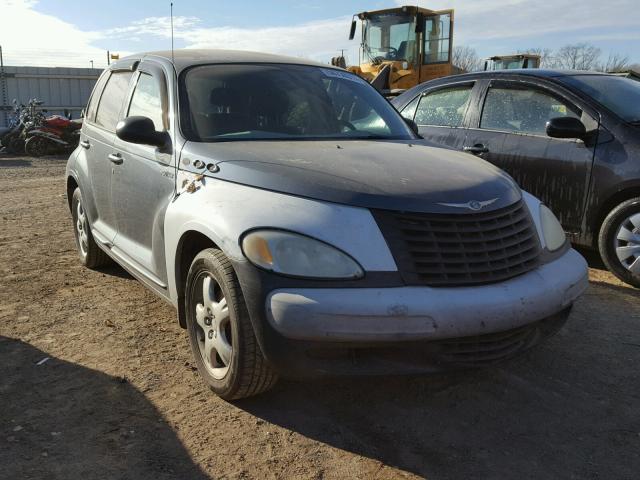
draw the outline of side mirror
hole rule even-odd
[[[349,36],[349,40],[353,40],[354,39],[357,26],[357,23],[355,19],[353,19],[351,24]]]
[[[419,129],[417,124],[416,124],[414,120],[407,118],[403,117],[405,122],[413,132],[418,137],[422,138],[419,133]]]
[[[572,117],[557,117],[549,120],[546,124],[546,132],[549,137],[571,139],[583,139],[586,135],[586,129],[583,123],[579,119]]]
[[[84,119],[86,114],[85,108],[83,108],[80,113],[80,118]]]
[[[168,133],[156,131],[153,121],[150,118],[142,116],[132,116],[126,118],[118,123],[116,127],[116,136],[122,140],[131,143],[155,146],[161,148],[167,145],[169,138]]]

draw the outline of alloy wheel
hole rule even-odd
[[[78,239],[78,243],[81,250],[82,255],[86,257],[88,250],[88,224],[87,217],[81,202],[78,202],[76,212],[76,232]]]
[[[212,376],[217,379],[223,379],[229,370],[233,353],[230,314],[226,299],[220,286],[210,273],[203,272],[195,285],[201,285],[201,292],[200,300],[196,303],[195,314],[196,318],[200,351],[205,367]]]

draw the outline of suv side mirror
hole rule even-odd
[[[583,139],[586,135],[586,129],[583,123],[579,119],[572,117],[557,117],[549,120],[546,124],[546,132],[549,137],[557,138],[576,139]]]
[[[349,40],[353,40],[355,35],[357,24],[356,20],[354,19],[353,19],[351,24],[349,36]]]
[[[116,127],[116,133],[117,137],[124,141],[131,143],[155,146],[161,148],[167,145],[169,138],[168,133],[156,131],[153,121],[150,118],[142,116],[132,116],[126,118],[118,123]]]
[[[419,129],[417,124],[416,124],[414,120],[407,118],[402,117],[406,123],[416,136],[422,138],[419,133]]]

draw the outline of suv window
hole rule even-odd
[[[100,100],[95,120],[97,124],[110,131],[115,131],[115,127],[119,119],[118,117],[122,106],[125,95],[127,91],[132,72],[113,72],[110,76]]]
[[[107,71],[101,75],[96,84],[93,90],[93,92],[88,105],[85,117],[88,121],[93,122],[95,119],[95,115],[98,104],[99,103],[104,86],[108,79],[111,74]]]
[[[470,85],[441,89],[427,94],[423,96],[416,110],[415,117],[415,121],[418,125],[427,126],[439,126],[460,127],[462,126],[473,86]]]
[[[142,72],[139,77],[133,94],[131,100],[127,116],[142,116],[150,118],[152,120],[157,131],[164,131],[164,127],[160,86],[156,79],[150,75]]]
[[[537,89],[517,88],[501,88],[490,88],[487,94],[481,118],[480,128],[485,129],[542,135],[546,135],[546,123],[550,118],[570,116],[577,118],[581,118],[581,111],[572,105],[550,94]]]

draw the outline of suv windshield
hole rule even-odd
[[[365,31],[364,50],[370,62],[377,63],[386,60],[403,60],[411,64],[415,63],[416,54],[415,29],[415,17],[404,13],[385,13],[381,14],[370,15],[365,22]]]
[[[634,123],[640,122],[640,82],[622,77],[610,75],[577,75],[562,77],[560,79],[575,88],[581,91],[595,100],[627,122]]]
[[[372,87],[359,77],[341,70],[309,66],[281,64],[234,64],[230,65],[209,65],[194,67],[181,76],[181,124],[188,139],[196,141],[215,141],[281,139],[289,140],[334,138],[345,139],[365,139],[369,138],[400,139],[412,139],[411,131],[390,104]]]

